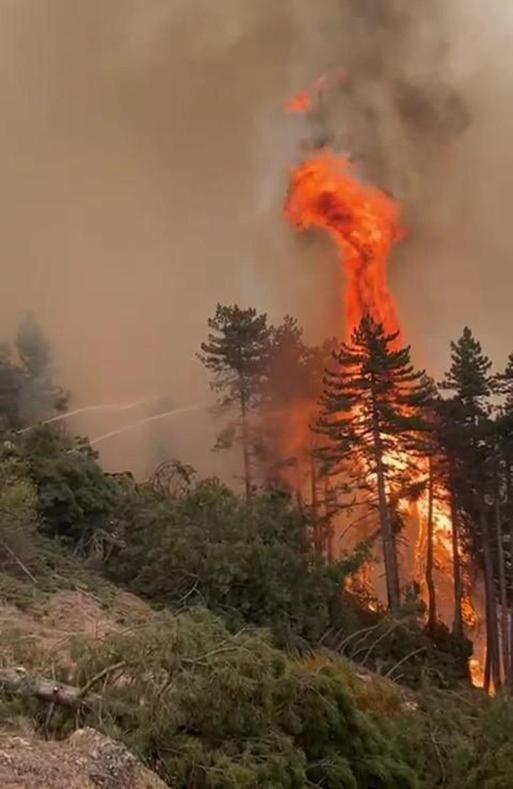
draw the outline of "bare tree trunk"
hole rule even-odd
[[[458,637],[463,637],[463,617],[462,613],[463,593],[459,539],[459,526],[455,492],[455,484],[454,461],[450,458],[449,465],[449,488],[452,536],[453,562],[454,615],[453,624],[453,633]]]
[[[312,445],[309,452],[310,468],[311,498],[311,514],[313,530],[314,544],[315,551],[322,556],[323,550],[321,527],[319,513],[319,508],[317,484],[317,471],[314,454]]]
[[[249,436],[246,390],[243,375],[239,371],[239,391],[241,415],[242,447],[244,471],[245,493],[246,501],[249,502],[252,496],[251,461],[250,455]]]
[[[485,651],[485,660],[483,680],[483,688],[488,695],[490,693],[491,685],[491,664],[489,642],[488,633],[487,629],[487,641]]]
[[[333,534],[332,515],[330,508],[330,488],[328,476],[326,475],[324,479],[325,515],[325,533],[326,553],[327,563],[332,565],[334,558]]]
[[[509,649],[508,616],[506,574],[504,552],[502,521],[499,498],[498,472],[496,467],[495,471],[496,477],[496,492],[494,506],[496,533],[499,582],[499,589],[501,612],[500,623],[501,621],[501,638],[502,656],[504,677],[505,678],[510,666]]]
[[[485,505],[481,500],[480,506],[481,534],[482,532],[484,563],[485,591],[486,596],[487,640],[487,647],[489,651],[491,677],[495,691],[499,691],[501,684],[499,637],[497,619],[496,601],[493,566],[489,538],[487,519]]]
[[[508,519],[509,531],[509,546],[508,546],[510,561],[509,586],[510,594],[510,600],[513,593],[513,503],[511,471],[511,465],[506,452],[504,454],[505,470],[506,492],[506,510]],[[513,686],[513,612],[510,607],[509,612],[509,662],[506,669],[507,675],[506,680],[511,689]]]
[[[105,701],[100,694],[87,692],[87,688],[81,688],[61,683],[49,678],[28,674],[24,668],[20,667],[10,668],[0,668],[0,693],[36,699],[49,704],[61,706],[73,710],[93,710],[104,706]],[[126,714],[135,711],[135,705],[112,699],[109,703],[109,709],[118,714]],[[103,678],[108,672],[108,668],[98,674],[98,678]],[[116,668],[116,664],[111,668]]]
[[[101,697],[94,695],[83,696],[80,688],[64,684],[42,677],[28,675],[24,669],[16,668],[5,668],[0,670],[0,689],[5,692],[26,697],[33,697],[46,702],[75,709],[82,707],[90,707],[97,706],[101,701]]]
[[[427,520],[427,542],[426,573],[425,575],[428,594],[428,629],[432,631],[436,624],[437,619],[436,604],[436,591],[433,577],[434,561],[434,522],[433,517],[434,485],[433,462],[431,455],[428,460],[428,497]]]
[[[506,681],[511,691],[513,687],[513,653],[512,655],[513,647],[513,611],[510,607],[508,610],[509,618],[509,663],[507,667]]]
[[[301,466],[300,459],[296,457],[295,470],[295,490],[296,500],[298,508],[302,511],[304,507],[301,474]]]
[[[383,453],[377,415],[375,415],[373,428],[374,450],[378,491],[380,529],[382,538],[386,580],[388,603],[391,613],[397,613],[400,607],[400,585],[396,547],[391,522],[386,492],[385,475],[383,465]]]

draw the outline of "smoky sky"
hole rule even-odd
[[[396,253],[389,272],[405,332],[420,359],[439,373],[447,363],[449,341],[468,322],[498,362],[513,348],[509,314],[512,289],[510,211],[513,172],[511,95],[513,91],[513,12],[501,0],[432,0],[417,8],[407,1],[305,0],[86,0],[0,0],[0,90],[2,98],[0,133],[0,255],[4,296],[0,329],[8,339],[25,311],[32,310],[49,335],[60,380],[71,392],[73,404],[122,401],[154,394],[179,407],[209,400],[206,377],[194,355],[206,332],[206,322],[217,302],[256,306],[277,321],[287,312],[297,315],[313,342],[339,329],[342,280],[335,253],[326,239],[299,239],[286,224],[280,212],[289,170],[316,132],[315,121],[285,115],[281,109],[286,98],[330,69],[347,68],[351,77],[351,91],[330,98],[322,123],[328,133],[355,155],[362,176],[392,191],[402,201],[409,238]],[[221,459],[209,451],[216,430],[208,413],[196,412],[123,435],[102,445],[102,459],[111,468],[129,467],[142,475],[158,460],[176,454],[205,473],[222,469]],[[75,428],[97,436],[130,420],[110,414],[76,422]]]

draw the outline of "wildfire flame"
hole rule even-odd
[[[289,113],[307,113],[312,109],[313,103],[311,95],[306,91],[302,91],[287,101],[285,105],[285,111]]]
[[[316,228],[327,231],[336,242],[347,279],[345,312],[346,318],[345,331],[349,335],[365,313],[369,313],[389,331],[396,331],[399,326],[396,310],[386,282],[386,271],[392,245],[405,237],[400,222],[398,205],[390,196],[375,187],[363,185],[350,173],[350,164],[347,159],[326,150],[299,165],[292,174],[285,209],[288,220],[301,230]]]
[[[309,113],[313,111],[325,93],[336,87],[345,86],[348,84],[348,74],[345,69],[336,69],[334,72],[324,74],[316,80],[312,87],[308,90],[303,90],[288,100],[285,104],[285,111],[289,113]]]
[[[393,246],[405,237],[401,226],[399,206],[391,196],[375,187],[363,183],[353,174],[349,160],[333,151],[325,149],[300,163],[291,173],[288,193],[284,208],[286,219],[300,230],[318,229],[327,232],[336,243],[346,280],[344,313],[345,317],[345,336],[349,338],[365,313],[384,325],[386,333],[399,332],[400,328],[395,305],[387,283],[387,267]],[[452,586],[452,526],[449,508],[443,495],[433,502],[434,549],[437,568],[444,575],[444,586]],[[409,514],[414,516],[417,534],[409,535],[416,546],[413,571],[422,589],[425,569],[427,498],[426,491]],[[302,92],[288,102],[286,109],[290,112],[310,112],[328,84],[322,77],[313,90]],[[464,621],[469,628],[475,627],[479,619],[467,589],[464,601]],[[482,680],[480,662],[473,660],[470,667],[474,684],[480,684]],[[408,462],[399,451],[396,457],[387,459],[401,465]],[[412,505],[408,502],[399,502],[403,511]]]

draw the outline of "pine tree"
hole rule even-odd
[[[428,602],[427,606],[428,618],[427,624],[429,632],[433,632],[437,622],[436,589],[433,576],[434,566],[434,494],[435,482],[434,459],[431,453],[428,457],[427,514],[427,539],[426,562],[425,578],[428,597]]]
[[[323,373],[335,345],[335,341],[327,341],[317,348],[305,344],[302,330],[295,319],[287,315],[281,324],[271,329],[271,337],[269,363],[263,386],[259,456],[264,467],[266,479],[272,484],[284,485],[294,490],[298,501],[303,505],[305,497],[309,502],[314,545],[320,554],[328,552],[329,515],[327,510],[326,493],[326,480],[322,480],[317,450],[319,439],[310,427],[318,407],[318,400],[321,393]]]
[[[313,394],[312,378],[309,367],[310,357],[309,349],[303,340],[303,332],[296,319],[287,315],[279,326],[271,327],[269,353],[269,361],[265,384],[265,395],[267,403],[275,409],[287,409],[292,402],[304,400]]]
[[[292,487],[297,488],[297,484],[293,484],[293,477],[298,475],[300,460],[297,456],[297,448],[292,428],[295,419],[306,403],[311,399],[311,376],[308,366],[309,350],[304,342],[302,330],[295,319],[287,315],[281,324],[270,329],[269,355],[267,368],[262,384],[262,398],[259,409],[260,422],[255,449],[266,480],[269,484],[292,483]]]
[[[25,423],[44,419],[65,410],[68,398],[63,389],[55,384],[53,379],[52,356],[49,343],[43,331],[32,315],[28,314],[20,324],[16,338],[16,349],[21,363],[22,383],[20,390],[20,407],[22,418]]]
[[[435,501],[440,498],[444,490],[443,480],[444,474],[443,456],[440,450],[438,435],[440,428],[440,421],[437,407],[439,396],[434,382],[430,379],[425,382],[430,389],[429,395],[426,399],[425,415],[429,428],[423,435],[423,453],[427,461],[427,477],[424,490],[427,497],[426,535],[426,553],[425,580],[427,592],[427,626],[429,631],[434,632],[438,620],[436,587],[434,579],[435,561]]]
[[[463,537],[461,530],[457,498],[458,472],[458,460],[461,450],[460,444],[461,434],[458,419],[461,415],[461,408],[454,399],[443,399],[439,397],[434,402],[434,421],[433,430],[435,458],[434,464],[436,481],[441,496],[446,497],[451,520],[453,586],[454,602],[453,631],[456,636],[461,638],[463,634],[463,606],[464,594],[462,561]]]
[[[238,406],[240,412],[239,435],[242,446],[245,490],[247,501],[252,497],[252,477],[250,419],[250,413],[260,401],[262,381],[268,366],[269,354],[270,331],[265,314],[257,314],[255,309],[242,309],[236,305],[232,306],[223,306],[218,304],[213,318],[209,319],[208,325],[211,330],[206,341],[201,344],[201,352],[197,355],[202,362],[213,374],[212,389],[221,393],[220,405],[224,407]],[[231,440],[225,443],[225,447],[231,445]]]
[[[386,334],[382,325],[365,315],[353,333],[350,342],[342,344],[334,354],[336,366],[326,373],[321,416],[317,429],[329,439],[330,444],[324,455],[333,473],[341,473],[352,478],[355,485],[373,492],[377,490],[377,497],[380,531],[382,539],[389,607],[394,613],[400,607],[400,585],[398,563],[391,508],[391,490],[411,474],[416,457],[421,450],[420,432],[426,428],[421,411],[429,400],[431,388],[423,373],[415,370],[411,363],[409,347],[396,348],[398,333]]]
[[[503,372],[495,376],[493,383],[494,392],[504,396],[503,409],[505,414],[513,414],[513,353],[510,353],[506,366]]]
[[[24,378],[22,369],[13,362],[10,348],[6,345],[2,344],[0,347],[0,432],[19,429],[22,424],[22,417],[20,404],[21,392]]]
[[[460,513],[468,531],[468,548],[472,553],[475,562],[482,560],[485,583],[486,597],[487,649],[488,662],[495,687],[499,686],[501,681],[499,635],[497,625],[497,606],[495,576],[492,548],[493,541],[490,526],[490,513],[486,498],[495,496],[493,475],[490,462],[493,452],[490,447],[489,398],[492,388],[491,362],[482,350],[481,344],[474,337],[470,329],[466,326],[459,340],[451,343],[451,366],[442,384],[442,388],[452,392],[453,396],[447,406],[450,410],[450,424],[445,437],[446,446],[451,462],[451,493],[457,519],[453,521],[453,537],[456,547],[460,549],[463,535],[458,532],[460,525]],[[495,546],[501,551],[502,535]]]
[[[19,326],[16,338],[16,345],[20,359],[27,372],[34,377],[41,377],[46,375],[51,363],[51,357],[49,344],[41,328],[34,318],[31,314],[27,314]]]
[[[454,392],[456,399],[462,407],[461,415],[469,422],[475,425],[478,419],[484,416],[486,412],[487,399],[491,393],[492,379],[490,371],[492,364],[487,356],[483,354],[481,344],[476,340],[468,327],[464,327],[462,336],[455,342],[451,342],[451,365],[441,386],[444,389]]]
[[[513,587],[513,352],[509,357],[505,368],[503,372],[495,376],[493,383],[493,393],[501,398],[501,403],[494,423],[496,459],[502,503],[497,502],[496,511],[501,519],[501,510],[505,516],[508,526],[507,534],[504,560],[505,576],[503,584],[503,595],[507,598],[510,609],[510,617],[508,638],[509,652],[506,663],[506,676],[509,687],[513,686],[513,613],[512,609]]]

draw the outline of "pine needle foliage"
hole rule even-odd
[[[241,787],[318,787],[357,789],[414,788],[417,784],[412,773],[370,717],[358,711],[339,672],[329,665],[315,670],[275,649],[263,634],[247,630],[231,635],[220,621],[203,610],[174,617],[165,617],[145,628],[108,637],[103,643],[77,646],[78,683],[89,690],[101,688],[104,701],[103,722],[94,720],[95,725],[105,726],[105,713],[110,711],[110,730],[142,755],[173,787],[235,789]]]
[[[249,504],[216,479],[199,482],[184,497],[156,499],[150,490],[138,489],[128,503],[122,535],[124,546],[110,561],[110,572],[114,579],[128,584],[132,590],[158,603],[174,607],[200,603],[222,616],[232,629],[237,629],[247,623],[270,628],[281,646],[299,647],[303,642],[314,643],[330,625],[330,606],[338,600],[343,579],[358,567],[352,556],[330,567],[312,550],[309,538],[309,524],[306,515],[293,506],[289,496],[281,491],[272,490],[254,497]]]
[[[360,323],[354,330],[349,342],[343,343],[333,355],[334,363],[325,375],[321,414],[316,428],[329,442],[322,453],[328,470],[347,479],[348,490],[365,491],[378,513],[385,565],[388,600],[391,610],[396,614],[400,606],[400,587],[393,513],[391,503],[391,493],[400,498],[405,497],[399,492],[407,490],[412,476],[411,472],[423,448],[419,435],[427,429],[422,410],[430,402],[431,384],[423,372],[415,370],[411,362],[409,347],[397,347],[398,333],[389,334],[369,315],[364,315]]]
[[[261,382],[268,366],[271,330],[267,323],[267,316],[256,312],[254,308],[242,309],[238,305],[224,306],[218,304],[214,316],[208,320],[209,333],[206,341],[202,343],[198,358],[212,374],[211,388],[219,394],[219,406],[226,408],[236,408],[239,413],[238,419],[229,423],[228,427],[220,434],[216,448],[221,449],[229,449],[236,437],[241,442],[243,459],[246,499],[250,499],[253,492],[253,473],[252,464],[250,415],[261,397]]]

